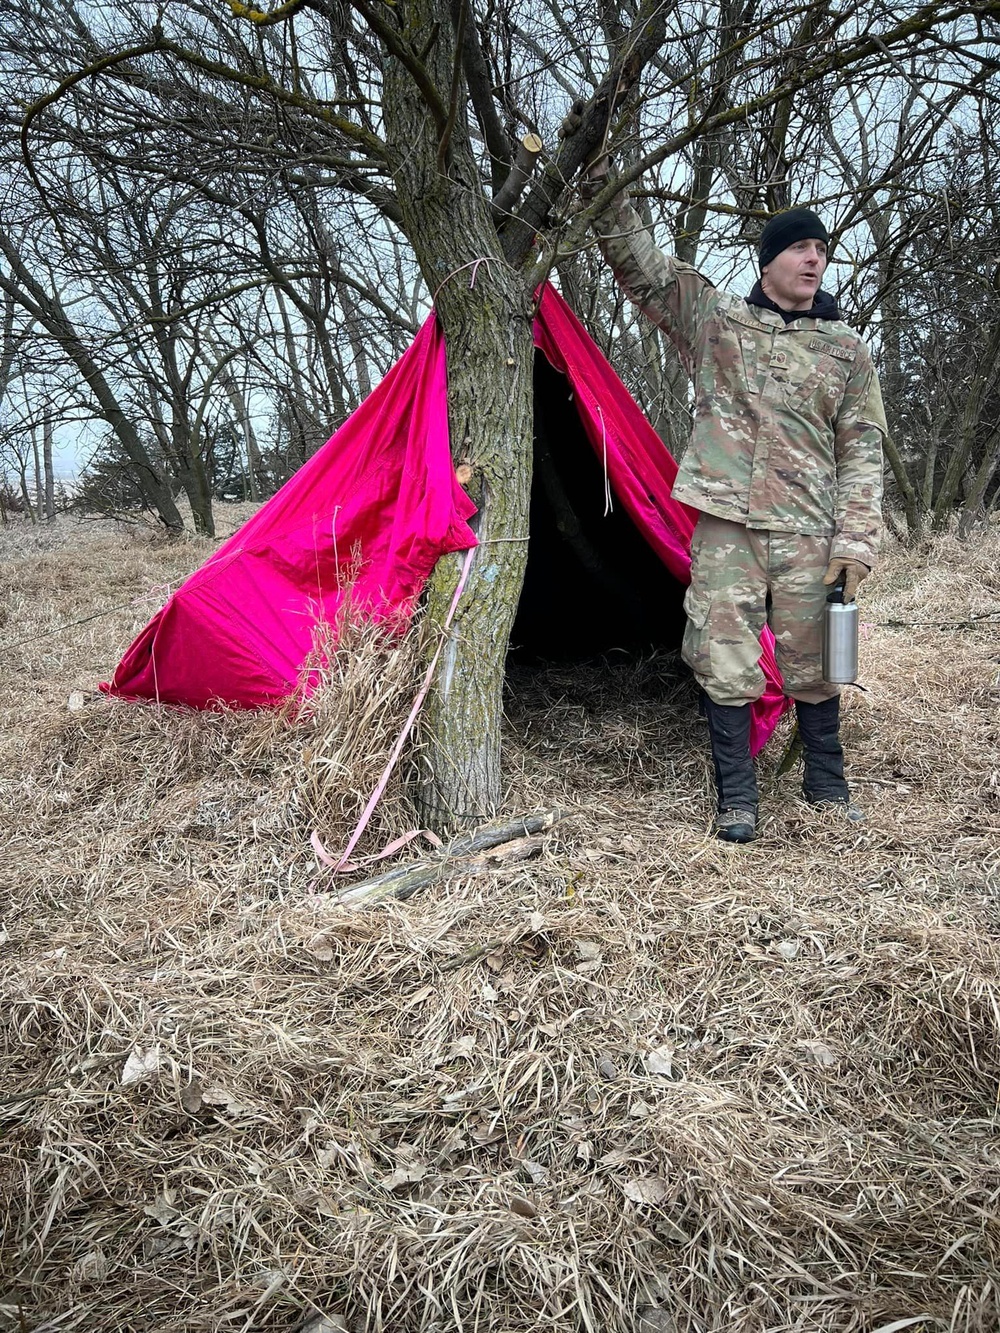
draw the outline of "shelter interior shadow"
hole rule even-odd
[[[575,407],[567,378],[552,368],[542,353],[536,351],[534,373],[535,431],[529,553],[525,580],[511,641],[513,661],[584,660],[605,654],[633,654],[679,649],[684,627],[683,588],[647,544],[613,491],[607,492],[604,466],[589,442]]]

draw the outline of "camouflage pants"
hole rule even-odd
[[[827,589],[821,582],[829,561],[831,538],[747,529],[744,525],[701,513],[692,540],[692,580],[684,601],[687,620],[682,655],[701,687],[720,705],[740,705],[759,698],[766,682],[759,664],[761,649],[758,637],[767,622],[775,637],[777,663],[784,680],[786,694],[807,703],[818,703],[839,693],[839,687],[823,682],[821,664],[823,622]]]

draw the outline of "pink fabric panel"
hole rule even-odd
[[[312,642],[316,620],[334,621],[351,582],[353,603],[372,618],[407,617],[440,555],[477,544],[467,521],[476,509],[455,479],[449,446],[445,349],[434,319],[429,319],[403,357],[335,435],[258,512],[180,587],[128,650],[106,691],[120,696],[152,698],[203,707],[217,701],[247,707],[278,702],[293,689]]]
[[[673,500],[671,492],[677,469],[674,460],[608,361],[560,295],[549,284],[543,289],[535,330],[535,343],[555,369],[566,375],[573,389],[574,399],[589,438],[598,456],[606,459],[607,472],[615,494],[641,532],[671,572],[685,585],[690,582],[690,541],[698,513]],[[752,709],[751,748],[755,754],[767,742],[788,703],[774,656],[771,630],[764,629],[761,662],[767,681],[765,692]]]
[[[351,582],[354,604],[376,620],[397,617],[404,623],[439,556],[477,544],[468,521],[476,509],[455,479],[448,442],[446,350],[432,315],[406,353],[336,434],[232,537],[181,586],[128,649],[106,691],[115,695],[206,707],[217,701],[248,707],[277,703],[295,687],[318,620],[334,621]],[[684,584],[689,580],[689,544],[696,513],[671,500],[676,465],[603,355],[554,289],[546,286],[535,326],[535,343],[572,386],[577,407],[594,448],[606,458],[609,478],[618,498],[668,568]],[[771,733],[784,704],[768,634],[762,658],[769,690],[754,710],[753,746],[758,750]]]

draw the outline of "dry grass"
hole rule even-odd
[[[414,660],[363,635],[333,662],[316,706],[298,719],[130,707],[92,693],[162,594],[208,553],[207,543],[166,546],[150,534],[64,526],[57,534],[1,533],[0,646],[0,680],[0,869],[11,888],[0,948],[3,1002],[0,1329],[95,1333],[296,1330],[325,1312],[327,1329],[685,1333],[872,1333],[881,1328],[986,1333],[1000,1326],[997,1099],[1000,846],[1000,652],[995,621],[960,629],[888,627],[889,620],[962,621],[1000,608],[1000,538],[966,547],[944,538],[922,556],[892,550],[866,590],[865,693],[851,693],[845,729],[856,792],[870,816],[859,829],[826,816],[820,827],[797,797],[797,775],[776,778],[782,738],[764,755],[764,836],[748,850],[710,840],[707,755],[692,692],[669,661],[515,674],[507,752],[511,810],[567,802],[578,812],[538,860],[363,912],[330,905],[308,839],[315,827],[332,851],[340,846],[404,708]],[[402,830],[408,814],[397,788],[367,846]],[[126,608],[53,635],[44,632],[110,605]]]

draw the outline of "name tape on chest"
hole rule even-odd
[[[768,333],[772,332],[772,326],[755,319],[752,315],[735,310],[729,310],[728,315],[730,320],[745,330]]]
[[[821,352],[844,361],[853,361],[856,356],[856,349],[845,347],[836,343],[820,338],[812,338],[808,345],[809,349]]]

